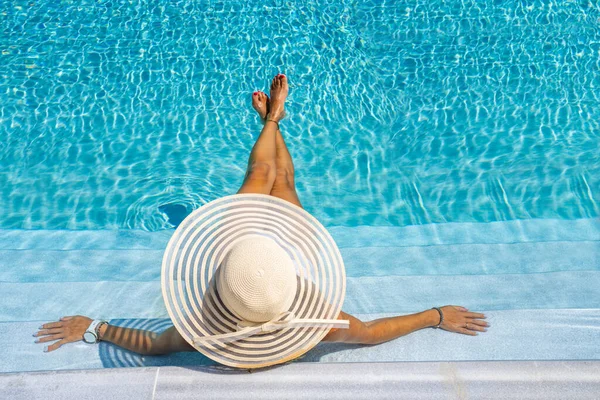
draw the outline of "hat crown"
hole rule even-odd
[[[262,236],[253,236],[234,244],[219,268],[218,289],[221,299],[227,308],[243,320],[254,322],[263,322],[271,320],[290,308],[295,297],[297,286],[296,269],[292,260],[286,252],[273,240]]]

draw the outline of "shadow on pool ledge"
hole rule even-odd
[[[99,342],[99,355],[104,368],[148,367],[153,366],[176,366],[185,367],[200,371],[214,373],[248,373],[248,369],[237,369],[221,365],[198,352],[183,352],[160,356],[145,356],[126,350],[107,342]],[[117,326],[161,332],[172,326],[171,319],[112,319],[110,323]],[[318,362],[324,355],[340,351],[356,349],[365,346],[337,343],[320,343],[304,355],[297,359],[289,362]],[[281,365],[254,370],[252,372],[258,372],[284,366],[289,363],[285,363]]]

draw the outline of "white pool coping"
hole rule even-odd
[[[0,374],[0,399],[28,399],[147,399],[290,399],[364,399],[430,399],[434,398],[455,399],[522,399],[526,398],[553,399],[597,399],[600,392],[600,361],[479,361],[471,362],[340,363],[293,363],[265,370],[252,372],[215,367],[172,367],[126,368]]]

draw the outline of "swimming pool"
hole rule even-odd
[[[260,126],[249,103],[252,91],[265,88],[272,74],[283,72],[290,76],[289,118],[282,125],[297,166],[299,193],[307,207],[327,225],[404,225],[443,222],[482,222],[534,218],[586,218],[599,216],[600,161],[598,76],[598,8],[589,3],[443,1],[292,3],[272,0],[251,6],[244,2],[182,1],[168,6],[147,2],[102,1],[90,2],[16,3],[3,9],[1,77],[1,202],[8,211],[0,217],[1,228],[52,229],[106,229],[127,228],[157,230],[172,226],[159,206],[179,203],[191,210],[217,197],[236,192],[243,175],[246,157]]]
[[[600,355],[592,343],[597,340],[600,225],[600,100],[599,95],[600,11],[594,3],[501,1],[303,2],[298,4],[276,0],[250,5],[245,2],[185,1],[164,5],[118,1],[12,3],[0,11],[0,139],[0,221],[1,287],[0,337],[11,350],[0,371],[203,363],[199,358],[146,359],[102,345],[95,353],[80,342],[47,356],[28,338],[40,322],[75,313],[108,318],[135,326],[163,328],[167,322],[159,287],[160,259],[175,219],[213,199],[236,192],[242,180],[248,153],[261,126],[250,105],[250,93],[265,88],[271,76],[281,71],[290,78],[288,117],[281,126],[296,165],[298,193],[306,209],[331,230],[342,251],[348,272],[347,311],[366,317],[419,311],[435,305],[456,303],[491,313],[496,334],[473,339],[419,332],[399,344],[370,349],[312,352],[311,361],[491,359],[599,359]],[[535,324],[558,334],[532,350],[513,327],[530,328]],[[453,341],[454,351],[433,352],[430,343]],[[499,351],[491,345],[509,342],[513,345]]]

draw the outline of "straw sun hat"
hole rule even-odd
[[[300,356],[312,348],[333,328],[348,328],[350,321],[338,320],[345,294],[345,273],[343,261],[335,242],[325,228],[305,210],[279,198],[258,194],[238,194],[213,201],[196,210],[181,223],[170,240],[163,258],[161,284],[165,305],[175,327],[185,340],[206,356],[222,364],[244,368],[257,368],[282,363]]]

